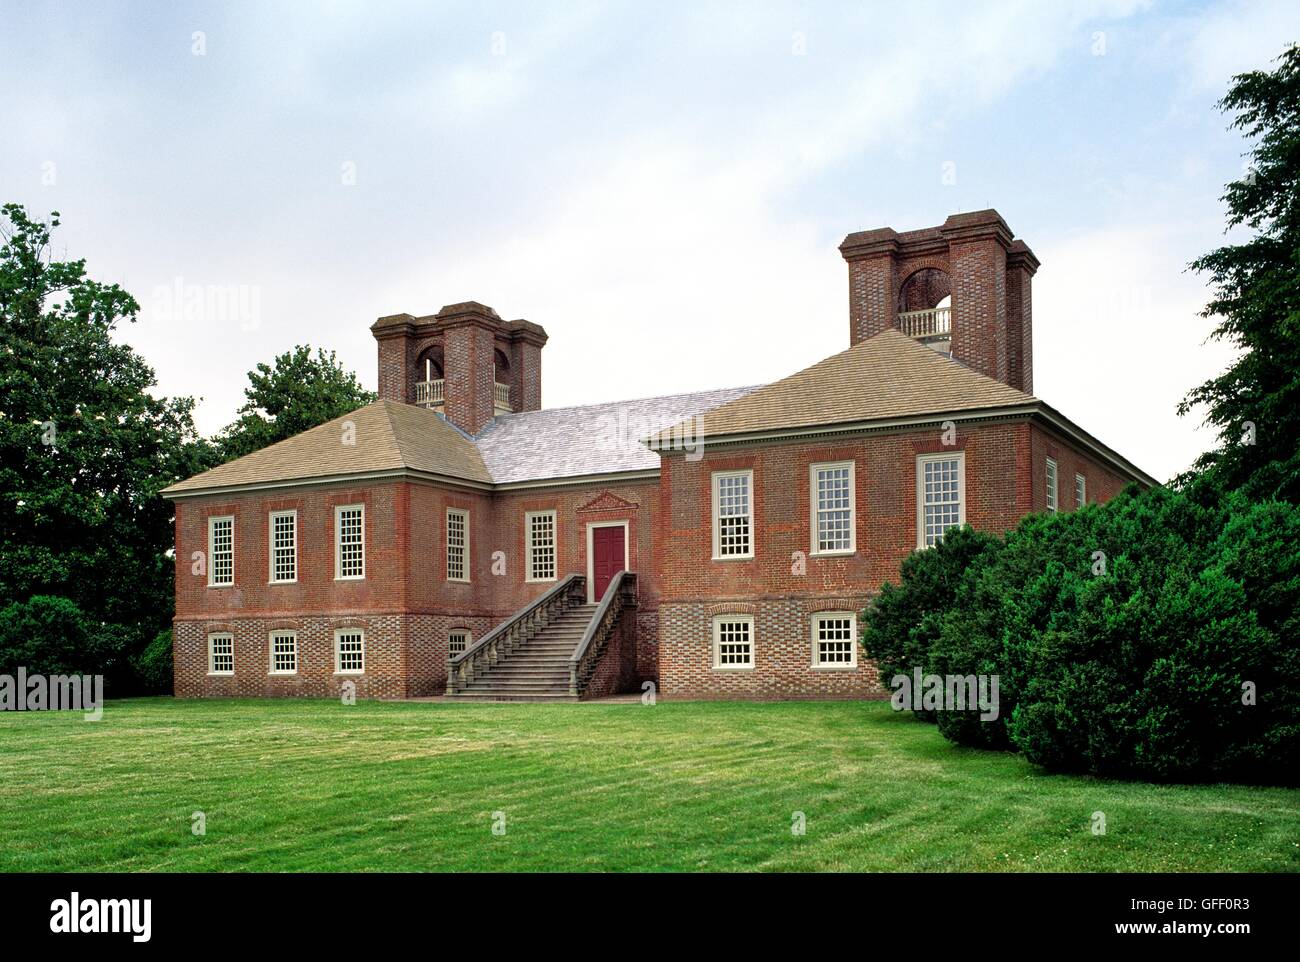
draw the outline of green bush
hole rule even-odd
[[[11,603],[0,610],[0,673],[14,675],[20,666],[30,674],[112,674],[118,667],[123,649],[122,639],[112,626],[101,625],[88,618],[72,600],[56,596],[34,596],[26,601]]]
[[[132,659],[132,665],[139,687],[144,694],[173,694],[173,632],[169,629],[160,632],[143,651]]]
[[[951,607],[967,570],[978,566],[1001,545],[998,539],[968,527],[950,530],[939,544],[930,549],[913,553],[902,563],[899,585],[885,583],[876,599],[864,613],[861,643],[867,656],[875,661],[883,684],[888,685],[891,678],[900,674],[911,677],[914,669],[928,665],[930,648],[941,630],[944,616]],[[917,711],[918,715],[932,719],[933,713]]]
[[[999,718],[983,722],[977,710],[933,713],[943,735],[958,743],[989,748],[1015,748],[1045,768],[1160,780],[1296,781],[1300,768],[1300,580],[1300,508],[1282,503],[1251,504],[1239,497],[1217,501],[1200,492],[1127,491],[1104,506],[1028,517],[995,549],[974,553],[947,602],[928,580],[908,578],[889,593],[883,613],[867,612],[865,635],[883,652],[922,657],[926,674],[999,676]],[[891,648],[880,639],[905,639]],[[1242,701],[1249,688],[1255,703]]]

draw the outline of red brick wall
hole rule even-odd
[[[958,427],[948,446],[938,429],[880,434],[856,439],[708,449],[698,462],[674,454],[664,459],[660,481],[493,494],[403,482],[329,486],[184,500],[176,504],[176,692],[181,695],[337,695],[346,679],[355,681],[361,698],[438,694],[445,685],[447,634],[454,627],[468,628],[475,639],[554,584],[526,582],[524,513],[541,510],[557,511],[557,576],[587,572],[587,525],[623,521],[628,529],[630,570],[637,571],[639,608],[626,620],[637,629],[625,641],[634,669],[615,671],[618,681],[656,679],[666,697],[858,697],[875,692],[875,668],[865,662],[852,671],[811,667],[811,614],[820,610],[859,610],[916,546],[916,457],[923,453],[964,451],[966,520],[977,528],[998,532],[1013,526],[1027,511],[1046,509],[1045,458],[1057,459],[1060,510],[1073,510],[1074,473],[1086,475],[1088,501],[1106,501],[1125,486],[1122,478],[1052,431],[1024,421]],[[847,459],[855,463],[856,553],[846,557],[811,556],[810,464]],[[753,469],[754,559],[712,561],[711,473],[734,468]],[[711,615],[744,609],[756,618],[756,668],[745,673],[713,670]],[[334,507],[365,503],[366,579],[334,580]],[[193,553],[207,551],[207,517],[235,517],[235,586],[209,588],[206,574],[192,574]],[[287,509],[298,511],[298,582],[269,585],[268,513]],[[470,583],[447,581],[445,519],[448,506],[470,511]],[[367,632],[365,676],[333,676],[333,630],[359,626]],[[297,676],[269,676],[269,632],[278,627],[298,630],[300,668]],[[207,676],[207,634],[228,629],[236,636],[236,677]]]
[[[1004,383],[1009,383],[1009,363],[1007,347],[1006,276],[1006,250],[995,236],[954,242],[950,250],[953,278],[952,319],[952,356],[980,373]]]
[[[440,694],[445,684],[448,631],[467,627],[475,639],[555,584],[525,581],[524,512],[554,509],[557,513],[557,576],[587,572],[587,524],[619,521],[628,524],[628,568],[638,573],[639,608],[627,617],[639,627],[628,643],[638,678],[657,678],[658,566],[653,537],[657,521],[659,486],[655,480],[632,484],[568,488],[493,495],[425,484],[392,482],[353,486],[336,485],[183,500],[176,504],[176,690],[178,695],[334,694],[340,680],[332,678],[334,627],[358,626],[366,630],[366,676],[355,680],[362,698]],[[365,503],[366,578],[361,581],[334,580],[334,506]],[[206,574],[191,575],[192,553],[207,552],[207,517],[234,515],[235,585],[208,588]],[[298,511],[298,582],[269,585],[268,512],[289,509]],[[447,507],[469,510],[469,583],[447,581],[445,522]],[[299,675],[269,677],[269,631],[279,627],[299,629]],[[207,676],[207,634],[227,630],[236,633],[236,678]]]
[[[866,662],[853,672],[811,667],[811,615],[819,610],[860,610],[885,580],[897,581],[899,565],[917,545],[916,459],[918,455],[953,450],[965,452],[965,520],[978,529],[999,533],[1013,527],[1027,512],[1045,509],[1043,459],[1049,451],[1057,456],[1062,508],[1072,506],[1074,471],[1086,473],[1089,500],[1105,501],[1124,486],[1119,477],[1045,431],[1024,421],[959,426],[949,446],[938,430],[899,432],[828,443],[794,442],[744,448],[715,448],[693,463],[676,454],[663,460],[661,501],[666,528],[661,533],[663,555],[659,639],[659,680],[664,697],[814,697],[861,696],[876,691],[875,667]],[[850,460],[855,464],[856,552],[852,556],[819,558],[810,554],[810,464]],[[740,468],[753,470],[754,559],[712,561],[711,473]],[[732,611],[755,615],[755,668],[746,672],[712,668],[712,615]]]
[[[176,617],[181,618],[248,616],[294,616],[304,612],[402,612],[405,607],[405,578],[407,555],[404,537],[408,522],[409,500],[406,484],[392,482],[352,486],[304,487],[271,494],[257,493],[207,497],[176,502]],[[365,503],[365,579],[335,581],[334,514],[335,505]],[[207,518],[216,515],[234,515],[235,585],[228,587],[207,587],[207,574],[192,574],[194,552],[208,553]],[[298,580],[292,584],[270,584],[268,550],[269,511],[297,510]]]
[[[1086,480],[1086,503],[1104,503],[1123,490],[1127,483],[1123,478],[1051,431],[1035,425],[1030,427],[1032,472],[1031,511],[1044,511],[1047,507],[1046,459],[1052,457],[1057,463],[1058,489],[1058,511],[1075,510],[1075,474],[1082,473]]]

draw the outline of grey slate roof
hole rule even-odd
[[[659,469],[660,455],[645,445],[643,440],[667,427],[741,397],[758,387],[751,386],[670,396],[499,415],[474,441],[494,483],[557,479],[607,473]]]

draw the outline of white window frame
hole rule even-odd
[[[297,631],[293,630],[282,629],[269,632],[268,637],[268,651],[269,655],[268,674],[272,675],[287,676],[298,674],[299,656]],[[292,638],[293,644],[293,670],[276,669],[276,644],[277,638]]]
[[[234,585],[235,570],[234,547],[234,515],[222,515],[208,517],[208,587],[229,587]],[[215,531],[216,525],[221,522],[229,522],[230,534],[229,562],[230,576],[228,581],[217,581],[216,577],[218,552],[215,546]]]
[[[752,671],[755,667],[756,657],[755,620],[753,614],[717,614],[712,618],[711,632],[712,638],[711,653],[712,669],[718,671]],[[741,623],[748,625],[748,662],[740,664],[734,663],[723,664],[721,660],[722,628],[723,624],[739,624]]]
[[[558,576],[558,515],[555,509],[524,512],[526,546],[525,557],[525,581],[531,583],[556,581]],[[548,516],[551,520],[551,572],[549,576],[535,577],[535,552],[538,547],[534,541],[534,519]]]
[[[836,671],[853,670],[857,668],[858,630],[856,613],[849,611],[824,611],[814,613],[811,619],[812,667],[817,670]],[[846,662],[825,662],[821,661],[820,632],[823,621],[839,621],[848,620],[849,626],[850,660]]]
[[[856,553],[856,493],[855,460],[816,463],[810,464],[810,554],[814,556],[848,556]],[[820,536],[819,475],[822,471],[847,469],[848,497],[848,547],[822,549]]]
[[[268,542],[269,584],[289,584],[297,582],[298,566],[298,538],[297,511],[293,510],[271,511],[268,516]],[[293,521],[292,531],[293,535],[292,555],[294,577],[287,579],[276,579],[276,560],[277,548],[275,538],[275,525],[277,518],[290,517]]]
[[[234,636],[232,632],[212,632],[207,635],[208,651],[208,676],[233,676],[235,672],[234,667]],[[216,653],[214,643],[218,638],[229,642],[229,649],[230,669],[216,669]]]
[[[1046,509],[1051,512],[1057,512],[1059,508],[1059,475],[1057,461],[1048,456],[1045,460],[1045,481]]]
[[[365,654],[366,642],[364,630],[359,628],[337,628],[334,632],[334,675],[361,675],[365,673]],[[360,652],[361,666],[357,668],[343,669],[342,664],[342,655],[341,644],[344,635],[356,635],[360,637]]]
[[[448,635],[448,657],[450,658],[466,650],[473,642],[472,633],[468,628],[460,627],[456,627],[449,630]],[[464,645],[459,652],[452,650],[452,638],[457,635],[464,635]]]
[[[755,558],[754,492],[753,469],[741,469],[713,472],[711,480],[711,504],[713,539],[712,544],[712,560],[720,561],[746,560]],[[747,552],[737,552],[722,554],[722,529],[720,496],[721,482],[725,479],[731,479],[743,476],[746,480],[747,502],[747,511],[744,516],[747,520]],[[739,514],[728,517],[740,517]]]
[[[445,516],[446,578],[449,581],[467,583],[471,581],[470,556],[470,513],[467,509],[457,508],[447,508]],[[454,515],[461,519],[463,543],[461,547],[461,576],[455,578],[452,574],[452,557],[451,520]]]
[[[366,544],[365,533],[365,504],[362,503],[335,505],[335,557],[336,567],[335,580],[364,580],[366,576],[365,567]],[[360,542],[359,540],[361,571],[357,574],[343,574],[343,530],[342,521],[344,513],[358,511],[360,515]]]
[[[1075,477],[1075,501],[1076,509],[1083,507],[1086,503],[1087,494],[1086,491],[1086,476],[1080,472],[1076,472]]]
[[[947,452],[917,455],[915,468],[916,482],[917,539],[918,551],[931,546],[926,544],[925,535],[925,491],[924,468],[927,463],[942,461],[956,461],[958,476],[958,518],[955,526],[964,526],[966,519],[965,470],[964,451]]]

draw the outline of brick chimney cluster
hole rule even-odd
[[[899,312],[925,311],[937,307],[945,297],[951,297],[950,332],[943,344],[957,361],[1026,393],[1032,393],[1032,315],[1031,280],[1040,263],[1025,243],[1016,239],[995,209],[948,216],[943,226],[899,233],[889,227],[849,234],[839,248],[849,267],[851,345],[888,328],[900,326]]]
[[[378,344],[379,398],[424,405],[443,412],[447,419],[467,433],[476,436],[498,412],[539,410],[541,403],[541,351],[548,339],[543,327],[524,320],[505,321],[490,307],[471,301],[444,306],[437,314],[421,317],[403,314],[380,317],[371,327]]]

